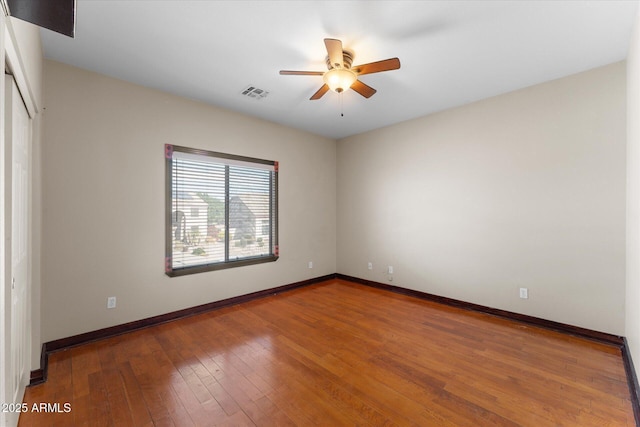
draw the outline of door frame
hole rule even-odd
[[[4,80],[0,86],[0,125],[0,273],[0,313],[0,376],[4,378],[0,384],[0,402],[7,402],[7,391],[11,380],[5,374],[7,371],[7,355],[9,350],[6,345],[7,341],[6,336],[6,299],[5,294],[6,290],[5,281],[5,236],[5,154],[5,108],[4,104],[5,94]],[[4,76],[5,70],[5,45],[6,11],[4,1],[2,3],[3,9],[0,15],[0,50],[3,54],[0,63],[0,70]],[[8,425],[8,415],[0,410],[0,425]]]

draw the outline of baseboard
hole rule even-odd
[[[47,346],[45,342],[41,349],[41,353],[40,364],[41,368],[30,372],[30,381],[29,386],[37,385],[46,382],[47,375],[48,369],[48,359]]]
[[[410,289],[400,287],[341,274],[336,274],[336,278],[362,284],[368,286],[422,299],[442,304],[459,308],[483,313],[505,318],[511,320],[536,326],[604,343],[621,347],[624,339],[623,337],[557,322],[499,309],[489,307],[458,300]]]
[[[31,371],[30,376],[30,381],[29,385],[35,385],[40,384],[45,382],[46,380],[44,376],[44,370],[43,368]]]
[[[623,338],[622,355],[626,373],[627,380],[631,397],[631,401],[633,409],[636,425],[640,427],[640,388],[636,372],[626,338]]]
[[[143,319],[126,323],[44,343],[42,347],[41,360],[41,368],[30,372],[30,386],[46,382],[48,370],[48,357],[51,353],[103,339],[154,326],[175,320],[192,316],[222,308],[243,303],[288,291],[335,278],[335,274],[328,275],[305,280],[227,299],[213,302]]]

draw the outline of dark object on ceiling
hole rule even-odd
[[[76,0],[7,0],[10,16],[26,21],[73,38],[75,34]]]

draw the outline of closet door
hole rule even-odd
[[[30,344],[29,304],[30,292],[29,262],[30,246],[29,226],[30,222],[30,167],[31,123],[28,113],[12,76],[5,76],[5,150],[4,161],[5,265],[6,269],[5,278],[5,308],[9,307],[9,313],[5,313],[5,347],[5,369],[8,388],[6,395],[7,403],[20,404],[29,378]],[[18,412],[9,411],[6,423],[10,426],[17,422]]]

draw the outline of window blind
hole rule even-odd
[[[167,165],[167,211],[165,272],[171,276],[194,273],[276,260],[278,256],[277,231],[277,162],[175,146],[166,145],[165,150]]]

